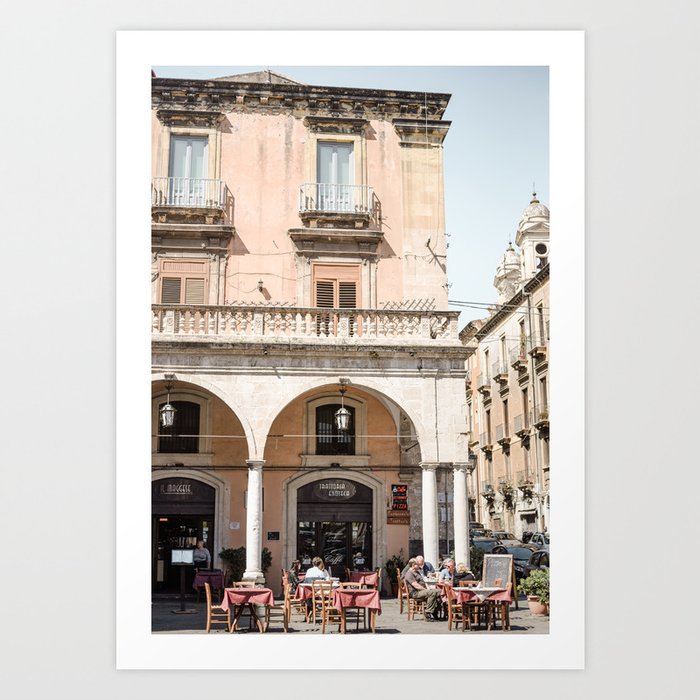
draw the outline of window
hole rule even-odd
[[[355,207],[353,182],[354,164],[352,143],[328,142],[317,142],[317,194],[318,208],[323,211],[344,212],[354,211]]]
[[[359,266],[348,266],[315,265],[313,269],[314,275],[314,305],[319,308],[338,309],[354,309],[359,307]],[[317,335],[336,335],[338,319],[336,315],[324,314],[318,316],[317,329]],[[356,316],[350,316],[348,321],[349,325],[349,335],[354,335],[361,330],[356,325]]]
[[[350,413],[349,427],[347,431],[338,431],[335,422],[335,412],[341,408],[341,404],[325,404],[316,408],[316,455],[355,455],[355,409],[351,406],[345,406]]]
[[[537,258],[537,269],[541,269],[547,264],[548,258],[548,246],[544,243],[537,243],[535,246],[535,250]]]
[[[510,435],[509,408],[508,405],[508,400],[504,398],[503,403],[503,413],[504,433],[505,437]]]
[[[528,389],[525,387],[522,391],[522,409],[524,420],[524,428],[528,429],[530,425],[529,402]]]
[[[160,298],[162,304],[185,304],[189,305],[204,304],[206,300],[207,282],[207,261],[191,261],[179,259],[162,259],[161,264],[161,291]]]
[[[199,453],[200,415],[200,404],[186,401],[171,401],[176,410],[175,424],[169,428],[160,427],[160,434],[158,450],[161,453]],[[162,403],[158,407],[159,411],[166,404]]]
[[[170,146],[169,176],[170,180],[170,199],[174,205],[184,206],[203,205],[205,199],[206,189],[204,181],[207,177],[208,165],[208,138],[204,137],[178,136],[172,136]]]

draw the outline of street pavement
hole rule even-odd
[[[523,597],[519,601],[519,610],[512,604],[510,609],[511,631],[477,629],[464,631],[460,630],[448,630],[446,621],[430,622],[417,615],[415,620],[408,621],[406,613],[400,614],[398,601],[394,598],[381,598],[382,613],[377,617],[376,634],[463,634],[547,634],[549,630],[549,616],[534,616],[529,611],[527,602]],[[195,596],[187,596],[185,608],[195,612],[182,614],[178,612],[181,608],[179,595],[159,595],[152,598],[152,633],[157,634],[204,634],[206,623],[206,604],[205,595],[198,604]],[[289,634],[321,634],[320,625],[305,623],[298,615],[294,615],[289,627]],[[272,620],[268,633],[284,633],[280,611]],[[236,633],[247,634],[258,634],[257,629],[248,630],[247,617],[243,617]],[[355,630],[355,624],[348,623],[348,634],[365,633],[361,624],[359,630]],[[213,625],[211,634],[227,633],[223,625]],[[326,634],[338,634],[338,625],[326,626]]]

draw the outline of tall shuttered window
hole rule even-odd
[[[162,260],[160,273],[161,281],[161,304],[179,304],[194,305],[206,303],[207,281],[207,261],[168,260]]]
[[[360,306],[359,297],[359,266],[348,266],[314,265],[314,305],[319,308],[340,309],[355,309]],[[319,335],[333,335],[337,333],[338,316],[329,314],[318,316],[317,331]],[[349,335],[356,335],[358,330],[355,316],[349,316]]]

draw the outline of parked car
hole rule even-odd
[[[549,551],[550,539],[549,533],[538,532],[533,534],[528,543],[537,546],[538,549]]]
[[[501,543],[497,539],[489,537],[474,537],[471,542],[472,546],[473,546],[481,550],[485,553],[491,553],[492,549]]]
[[[516,546],[521,544],[521,542],[514,534],[504,531],[493,531],[491,534],[492,537],[498,539],[503,545],[508,546]]]
[[[526,568],[533,553],[537,551],[536,547],[525,544],[520,544],[518,545],[505,547],[506,552],[505,553],[513,555],[513,562],[515,571],[516,583],[518,582],[527,575]]]
[[[538,550],[533,552],[525,567],[525,575],[527,576],[533,571],[541,569],[546,569],[550,568],[550,555],[549,551],[543,550]]]

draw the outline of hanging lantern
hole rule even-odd
[[[160,420],[162,428],[170,428],[173,426],[177,409],[170,403],[170,390],[172,385],[169,382],[166,386],[168,394],[166,403],[160,410]]]
[[[344,395],[346,391],[346,387],[345,382],[341,380],[341,386],[340,390],[341,398],[341,408],[336,411],[334,415],[335,423],[338,430],[345,433],[349,428],[350,418],[350,413],[344,406]]]

